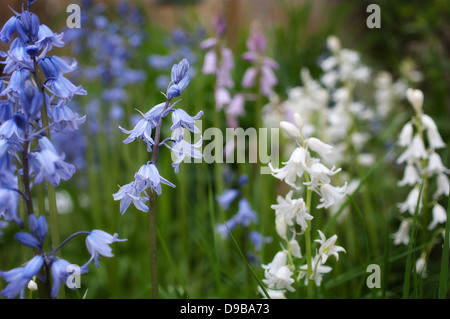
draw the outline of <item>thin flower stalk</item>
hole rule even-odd
[[[129,130],[119,127],[121,131],[129,135],[122,143],[128,144],[138,139],[143,141],[147,146],[147,151],[152,153],[151,160],[143,165],[135,174],[135,179],[130,183],[120,187],[119,191],[113,194],[113,198],[120,201],[120,211],[123,215],[132,203],[139,211],[149,212],[150,270],[151,274],[152,294],[153,299],[159,298],[157,257],[156,244],[156,195],[161,196],[163,183],[175,189],[175,185],[161,176],[157,167],[160,147],[164,145],[172,151],[175,159],[172,165],[178,174],[180,163],[187,158],[201,158],[202,154],[195,149],[201,145],[201,138],[199,143],[191,144],[183,139],[186,130],[195,134],[202,133],[194,122],[202,116],[203,111],[192,117],[182,109],[174,108],[178,101],[171,103],[174,98],[181,96],[182,91],[186,89],[190,82],[189,65],[188,59],[184,59],[177,64],[174,64],[171,71],[171,79],[165,95],[166,101],[155,106],[145,113],[141,113],[142,119],[138,121],[133,129]],[[172,116],[171,137],[161,141],[161,137],[163,121],[170,113]]]

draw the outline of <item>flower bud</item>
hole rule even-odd
[[[409,88],[406,93],[407,98],[416,111],[417,112],[421,112],[424,98],[422,90],[414,89]]]

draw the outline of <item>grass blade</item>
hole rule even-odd
[[[228,226],[226,226],[229,233],[240,254],[242,258],[245,262],[247,266],[251,272],[255,279],[267,298],[270,299],[271,299],[263,284],[258,277],[251,266],[246,259],[243,253],[235,239],[231,232],[228,228]]]

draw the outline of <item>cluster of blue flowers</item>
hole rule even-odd
[[[146,143],[148,152],[152,152],[152,160],[143,165],[135,175],[135,180],[121,187],[117,193],[113,194],[114,200],[120,200],[120,211],[123,215],[132,202],[138,210],[146,212],[149,210],[148,203],[149,197],[146,191],[148,188],[159,196],[162,191],[161,184],[165,184],[172,187],[176,186],[164,178],[160,175],[156,165],[160,146],[164,145],[171,149],[176,158],[173,164],[176,173],[178,172],[180,163],[184,160],[186,156],[194,158],[201,158],[203,155],[196,148],[201,147],[202,139],[193,145],[183,139],[186,130],[198,134],[201,132],[194,122],[202,116],[203,110],[194,116],[189,115],[183,110],[174,108],[178,101],[172,103],[172,99],[180,96],[182,91],[190,84],[189,64],[186,58],[179,63],[173,65],[171,73],[171,80],[166,92],[166,101],[155,106],[145,113],[132,130],[127,130],[119,126],[120,130],[129,136],[122,142],[126,144],[130,143],[138,139]],[[161,129],[163,119],[172,112],[171,137],[161,141]]]
[[[149,55],[147,61],[151,68],[158,71],[166,70],[183,58],[186,58],[190,63],[190,72],[191,76],[195,76],[196,71],[193,66],[197,61],[197,52],[193,49],[197,47],[200,40],[204,35],[204,28],[198,28],[193,32],[186,31],[180,28],[175,28],[168,37],[164,39],[164,46],[167,50],[167,54],[153,54]],[[156,77],[156,84],[158,88],[165,89],[170,82],[170,77],[165,74],[161,74]]]
[[[88,262],[81,267],[81,273],[87,272],[89,264],[93,259],[98,267],[98,256],[112,256],[109,244],[119,240],[116,234],[112,235],[100,230],[77,232],[70,236],[57,247],[48,252],[43,251],[48,227],[42,211],[38,218],[34,211],[31,195],[32,188],[45,181],[54,186],[71,178],[75,172],[75,166],[65,161],[65,155],[59,153],[51,142],[50,135],[77,130],[80,124],[85,121],[85,116],[80,116],[69,107],[69,103],[75,95],[86,95],[86,91],[80,86],[75,85],[64,75],[75,70],[78,62],[49,55],[53,47],[64,47],[63,33],[55,33],[48,27],[40,22],[38,16],[29,10],[34,1],[28,0],[26,9],[22,7],[22,13],[14,12],[14,16],[7,21],[0,31],[0,41],[11,44],[7,52],[0,52],[5,75],[0,80],[0,228],[5,228],[5,222],[13,222],[22,228],[28,227],[30,233],[18,232],[15,237],[21,244],[34,248],[35,256],[23,266],[7,271],[0,271],[0,275],[9,283],[0,295],[9,298],[19,295],[23,298],[25,289],[30,280],[35,276],[50,287],[51,279],[48,273],[52,272],[53,284],[49,297],[56,298],[60,286],[72,274],[68,270],[69,262],[56,256],[56,252],[73,237],[82,234],[87,235],[86,244],[91,256]],[[20,197],[25,201],[28,225],[19,217],[18,208]]]
[[[102,3],[95,3],[91,0],[82,0],[81,20],[82,28],[67,29],[64,34],[64,40],[70,44],[73,54],[88,57],[87,65],[78,70],[77,75],[81,77],[86,81],[99,81],[102,86],[102,94],[98,96],[92,96],[86,106],[86,112],[90,119],[88,126],[90,134],[96,134],[101,130],[108,132],[112,126],[111,124],[121,120],[125,113],[123,106],[129,98],[125,88],[129,85],[140,83],[144,81],[146,76],[144,72],[130,67],[131,59],[136,55],[136,49],[140,47],[146,35],[142,30],[142,18],[137,8],[124,1],[119,1],[116,6],[116,14],[120,16],[120,20],[114,22],[108,17],[115,12],[108,11],[106,5]]]
[[[216,226],[216,232],[221,234],[222,238],[228,238],[228,234],[239,226],[246,228],[248,228],[253,224],[258,224],[258,216],[257,212],[253,210],[250,203],[243,195],[242,189],[248,181],[247,175],[242,175],[238,181],[238,187],[225,189],[222,194],[216,196],[216,200],[224,211],[229,210],[233,202],[238,201],[238,209],[236,214],[223,223]],[[249,240],[252,242],[256,251],[259,251],[264,243],[271,242],[272,238],[270,237],[265,237],[257,231],[251,231],[248,235]]]

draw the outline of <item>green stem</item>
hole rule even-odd
[[[47,189],[49,206],[50,224],[50,232],[52,244],[55,247],[59,245],[60,241],[57,212],[56,196],[56,192],[54,187],[47,181]],[[33,75],[37,85],[43,95],[43,105],[41,109],[41,117],[42,125],[46,132],[48,138],[50,141],[50,132],[48,116],[45,99],[45,89],[42,82],[38,72],[39,72],[38,63],[34,57],[34,68]]]
[[[307,262],[307,266],[308,284],[307,295],[308,299],[313,299],[313,291],[314,289],[313,284],[313,280],[310,279],[313,273],[312,264],[312,254],[311,231],[311,220],[306,220],[307,226],[305,233],[306,254]],[[307,209],[310,213],[311,205],[312,189],[307,188],[306,201],[306,205]],[[305,176],[308,183],[310,179],[309,174],[305,172]]]
[[[158,299],[159,297],[158,281],[157,250],[156,218],[156,193],[151,190],[149,200],[149,226],[150,258],[151,284],[152,296],[153,299]],[[161,135],[162,123],[163,118],[162,115],[159,119],[158,124],[156,128],[154,141],[155,143],[152,150],[152,162],[156,165],[158,159]],[[166,111],[170,104],[171,98],[168,98],[164,107],[162,114]]]

